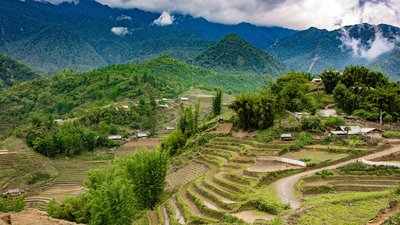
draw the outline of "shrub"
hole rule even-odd
[[[304,131],[319,132],[323,130],[323,126],[321,121],[319,117],[315,116],[310,116],[302,119],[301,126]]]
[[[353,116],[357,116],[370,121],[375,121],[379,120],[379,112],[375,110],[376,111],[367,111],[363,109],[357,109],[359,110],[354,110],[352,114]]]
[[[179,130],[174,130],[161,144],[161,149],[164,151],[168,152],[169,155],[172,156],[177,154],[179,150],[181,150],[184,146],[186,143],[186,138],[184,134]]]
[[[319,175],[325,178],[326,177],[335,175],[334,174],[332,171],[328,170],[323,170],[321,171],[316,173],[316,175]]]
[[[28,179],[27,183],[31,185],[37,183],[37,182],[50,179],[50,175],[46,173],[36,172],[34,173],[33,173],[31,177]]]
[[[335,127],[345,125],[345,122],[343,118],[339,117],[331,117],[327,118],[327,119],[323,121],[324,126],[332,128],[333,127]]]

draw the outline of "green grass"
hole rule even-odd
[[[332,153],[323,151],[307,150],[300,150],[302,151],[294,152],[290,152],[283,155],[281,156],[287,158],[299,160],[304,160],[306,159],[311,162],[320,163],[326,161],[333,161],[348,157],[349,155],[350,154],[342,153]]]
[[[303,205],[316,205],[300,214],[296,224],[303,225],[333,224],[354,225],[365,224],[379,213],[379,210],[388,206],[390,201],[394,196],[388,190],[383,192],[357,193],[352,193],[329,195],[313,198],[305,201]]]

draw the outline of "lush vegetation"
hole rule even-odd
[[[238,126],[247,129],[265,129],[273,125],[274,120],[275,116],[275,110],[276,100],[274,96],[267,92],[257,94],[241,94],[233,101],[229,107],[236,112],[237,116],[237,121]]]
[[[165,178],[168,167],[168,155],[157,150],[142,150],[127,158],[119,161],[104,169],[91,171],[89,174],[89,180],[87,184],[88,191],[85,195],[66,200],[63,204],[57,205],[54,201],[49,204],[48,209],[49,214],[53,217],[72,221],[80,223],[97,224],[116,224],[120,225],[127,224],[131,224],[143,214],[143,210],[152,209],[160,200],[164,192]]]
[[[212,110],[213,116],[217,116],[221,114],[222,106],[222,91],[220,90],[218,91],[217,91],[214,98],[213,99],[212,106]]]
[[[22,195],[17,197],[11,197],[7,198],[7,196],[1,196],[0,194],[0,212],[11,212],[11,211],[15,212],[19,212],[23,210],[25,206],[24,200],[26,196]]]
[[[275,76],[284,71],[284,66],[270,55],[254,47],[242,39],[238,36],[233,34],[229,34],[216,44],[207,49],[194,59],[195,63],[204,67],[214,69],[218,71],[226,71],[238,73],[248,72],[273,75]]]
[[[28,123],[32,117],[51,116],[55,119],[67,119],[78,118],[86,126],[97,125],[103,121],[109,125],[121,125],[135,129],[140,129],[152,131],[156,121],[155,104],[154,100],[163,97],[176,97],[180,93],[193,85],[199,86],[206,85],[210,89],[222,89],[235,92],[240,91],[253,90],[254,84],[252,79],[245,81],[247,76],[222,75],[197,67],[191,66],[168,57],[163,57],[139,64],[116,65],[84,73],[64,72],[50,79],[43,78],[19,84],[4,90],[0,98],[0,118],[2,122],[0,126],[0,134],[4,134],[17,126]],[[126,112],[114,109],[123,105],[129,105],[130,110]],[[120,104],[114,105],[115,102],[124,102]],[[243,87],[243,82],[248,83]],[[256,82],[260,82],[259,77]]]
[[[319,74],[328,68],[332,68],[341,70],[350,65],[364,65],[372,69],[381,71],[388,75],[393,81],[399,81],[399,52],[396,48],[387,54],[383,54],[373,60],[367,60],[361,57],[355,57],[351,48],[344,46],[341,39],[345,30],[350,37],[359,40],[363,48],[369,49],[371,41],[375,40],[376,31],[379,31],[384,38],[390,39],[395,38],[400,32],[400,28],[386,24],[374,25],[364,23],[344,27],[340,29],[329,31],[325,29],[319,29],[314,27],[301,31],[295,33],[289,37],[283,38],[276,43],[270,46],[267,51],[278,58],[282,62],[287,65],[287,68],[297,71],[308,71],[314,74]]]
[[[39,75],[34,72],[28,67],[27,66],[0,52],[0,89],[3,87],[11,86],[20,82],[34,79],[39,77]]]
[[[400,86],[395,83],[390,83],[386,77],[382,73],[378,72],[372,71],[364,67],[354,66],[350,66],[345,68],[343,72],[333,71],[328,70],[321,74],[321,76],[326,86],[326,93],[333,93],[333,94],[339,108],[341,108],[346,113],[361,117],[365,119],[375,121],[379,120],[382,114],[382,120],[389,122],[398,121],[400,117],[398,113],[400,108],[400,100],[399,96],[400,90]]]

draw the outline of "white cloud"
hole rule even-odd
[[[125,15],[121,15],[116,18],[117,21],[126,20],[131,20],[133,19],[129,16]]]
[[[168,11],[163,11],[159,18],[157,18],[157,19],[153,21],[153,25],[154,24],[158,26],[165,26],[173,24],[174,20],[173,14],[172,16]]]
[[[77,4],[79,3],[79,0],[35,0],[33,1],[44,2],[49,2],[55,5],[62,4],[60,3],[67,2]]]
[[[363,45],[360,39],[355,38],[350,36],[348,31],[345,29],[341,30],[342,35],[341,40],[345,48],[350,49],[352,52],[354,57],[363,58],[368,60],[372,60],[381,55],[388,52],[392,51],[396,46],[395,41],[392,41],[387,38],[383,37],[382,33],[379,29],[375,33],[375,38],[370,39],[368,42],[368,46]],[[397,41],[400,37],[396,36],[395,38]]]
[[[112,29],[111,27],[111,32],[115,34],[116,35],[120,36],[124,36],[128,34],[130,34],[130,32],[127,27],[113,27]]]

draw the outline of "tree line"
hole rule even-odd
[[[54,200],[49,204],[47,210],[50,216],[75,222],[96,225],[110,224],[121,225],[131,224],[136,220],[142,216],[145,210],[152,209],[160,202],[164,193],[165,181],[168,168],[168,154],[156,149],[154,150],[140,150],[136,153],[124,159],[120,159],[110,166],[103,169],[94,170],[89,172],[88,181],[86,185],[88,189],[87,193],[82,196],[68,199],[62,204],[56,204]]]

